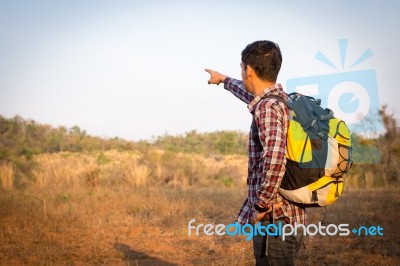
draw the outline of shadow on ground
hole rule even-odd
[[[124,255],[124,259],[128,264],[129,265],[134,265],[132,266],[138,265],[151,266],[155,265],[156,266],[176,266],[176,264],[170,263],[162,260],[155,257],[150,256],[142,252],[139,252],[134,250],[129,246],[125,244],[119,243],[115,243],[114,246],[115,249],[120,252]]]

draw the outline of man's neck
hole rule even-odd
[[[254,96],[257,96],[263,93],[266,89],[271,87],[277,84],[275,83],[277,82],[272,82],[260,80],[257,80],[253,85]]]

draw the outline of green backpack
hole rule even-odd
[[[343,189],[343,175],[347,173],[352,165],[350,132],[345,122],[333,116],[333,112],[327,108],[325,109],[320,106],[321,101],[317,99],[297,93],[288,94],[288,102],[277,95],[270,95],[265,97],[274,98],[284,103],[289,108],[290,114],[290,119],[287,137],[287,144],[286,155],[287,159],[286,170],[279,191],[280,194],[291,201],[306,206],[325,206],[334,203],[341,194]]]

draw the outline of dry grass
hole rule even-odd
[[[62,187],[79,188],[82,184],[82,179],[96,168],[96,162],[94,157],[83,154],[77,155],[66,153],[60,153],[58,154],[46,154],[40,155],[35,158],[36,167],[32,171],[34,184],[41,189],[53,189]]]
[[[18,264],[33,265],[225,265],[253,265],[251,241],[246,241],[244,237],[188,236],[186,223],[195,218],[197,223],[227,224],[233,221],[245,195],[245,191],[235,188],[211,189],[175,189],[171,187],[145,188],[121,187],[93,189],[76,189],[54,194],[49,191],[37,193],[48,196],[46,216],[41,202],[21,192],[9,192],[0,194],[0,265]],[[328,223],[348,223],[352,226],[369,225],[381,225],[384,229],[384,236],[358,237],[354,236],[325,238],[316,236],[309,239],[306,243],[306,249],[301,251],[297,265],[396,265],[400,262],[399,243],[399,233],[395,218],[399,210],[400,199],[397,191],[380,191],[375,193],[348,192],[333,206],[328,209]],[[318,222],[321,218],[321,209],[315,209],[310,212],[310,222]]]
[[[191,219],[197,219],[196,223],[227,224],[233,222],[246,194],[246,188],[242,178],[245,158],[241,156],[222,159],[191,157],[191,164],[194,176],[201,177],[199,170],[207,172],[202,179],[190,185],[191,176],[185,176],[187,172],[176,172],[176,184],[166,182],[164,176],[168,172],[165,164],[155,170],[143,161],[140,154],[110,152],[103,154],[65,154],[43,155],[36,158],[37,166],[33,183],[24,190],[0,191],[0,265],[254,265],[251,241],[246,241],[244,237],[188,236],[187,225]],[[398,190],[351,190],[347,189],[335,205],[328,208],[327,223],[349,223],[351,228],[363,225],[379,225],[384,228],[384,236],[310,237],[306,243],[306,249],[302,250],[297,261],[298,265],[400,265],[400,235],[396,219],[400,210],[400,196]],[[310,222],[315,223],[322,219],[322,209],[311,209]],[[222,180],[230,173],[234,176],[232,185],[226,185]],[[181,154],[178,162],[188,158]]]
[[[14,189],[13,183],[14,179],[14,168],[13,164],[9,163],[4,163],[0,164],[0,184],[2,189],[5,190],[10,191]]]
[[[128,172],[127,179],[130,184],[137,187],[145,187],[147,186],[149,182],[150,172],[149,168],[145,165],[140,165],[136,160],[132,160],[128,165],[127,172]]]
[[[26,180],[27,183],[32,183],[40,189],[56,189],[92,187],[115,185],[127,185],[135,187],[145,187],[152,184],[169,185],[175,188],[188,188],[196,183],[202,186],[217,186],[221,185],[230,186],[234,185],[241,186],[246,183],[246,164],[247,160],[245,156],[227,156],[223,158],[206,158],[200,155],[186,154],[165,154],[161,151],[153,151],[157,157],[146,158],[141,153],[108,151],[104,153],[78,154],[65,152],[56,154],[45,154],[39,155],[34,158],[35,167],[32,171],[33,180]],[[10,167],[6,165],[2,168],[6,170]]]
[[[166,187],[155,188],[142,188],[114,187],[113,189],[103,188],[96,190],[73,190],[55,194],[48,191],[39,193],[40,197],[48,196],[46,216],[41,202],[23,193],[3,193],[0,197],[1,204],[0,211],[0,264],[8,265],[13,263],[63,265],[67,264],[80,265],[106,264],[111,265],[124,265],[128,264],[151,265],[156,262],[161,265],[176,264],[199,264],[208,265],[212,261],[233,262],[232,258],[227,257],[222,253],[226,249],[237,257],[244,254],[235,252],[236,247],[248,247],[248,243],[239,239],[199,237],[188,238],[187,233],[187,223],[192,217],[203,223],[227,223],[232,221],[237,210],[233,205],[222,213],[216,202],[226,199],[232,192],[236,202],[240,201],[238,193],[229,189],[222,191],[210,191],[206,189],[192,190],[175,189]]]

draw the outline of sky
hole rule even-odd
[[[206,84],[209,76],[203,69],[210,68],[240,80],[240,54],[247,44],[257,40],[271,40],[279,44],[283,55],[283,62],[278,81],[286,88],[290,81],[306,77],[319,77],[330,75],[339,80],[344,77],[355,77],[355,71],[371,70],[369,76],[375,85],[355,84],[360,88],[354,92],[358,106],[368,101],[388,105],[391,112],[400,111],[398,104],[400,97],[398,66],[400,41],[399,24],[400,1],[315,1],[143,1],[94,1],[86,0],[52,1],[0,0],[0,115],[7,118],[17,115],[45,124],[70,128],[77,125],[89,134],[107,138],[117,137],[132,140],[150,139],[166,134],[181,134],[193,130],[204,132],[223,130],[249,131],[252,118],[245,105],[220,86]],[[357,65],[350,66],[367,51],[368,56]],[[339,49],[344,39],[347,49]],[[327,59],[321,61],[321,54]]]

